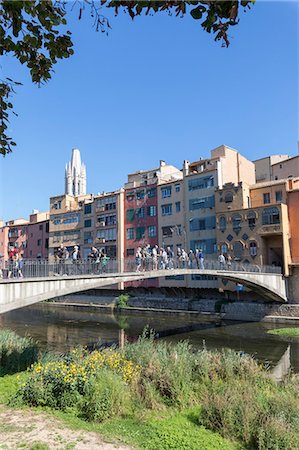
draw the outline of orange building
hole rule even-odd
[[[299,221],[299,185],[298,188],[288,191],[288,209],[290,229],[290,233],[291,237],[290,242],[291,253],[292,263],[299,264],[299,225],[298,227]]]

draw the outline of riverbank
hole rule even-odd
[[[91,352],[78,347],[66,355],[42,354],[27,372],[0,377],[0,402],[9,405],[8,416],[22,414],[18,408],[23,407],[24,428],[15,429],[16,423],[8,423],[5,413],[1,433],[15,432],[26,436],[26,416],[34,423],[32,415],[27,416],[27,412],[41,414],[61,420],[67,429],[64,436],[69,436],[69,430],[101,433],[101,442],[118,439],[131,448],[150,450],[193,450],[199,448],[203,450],[244,450],[252,447],[261,450],[293,450],[299,448],[299,410],[298,377],[288,377],[280,385],[270,379],[268,372],[250,356],[229,350],[211,352],[204,349],[197,351],[186,342],[171,344],[164,342],[154,342],[154,335],[147,330],[137,343],[125,345],[123,349],[104,349]],[[49,435],[50,442],[62,440],[64,450],[72,448],[81,449],[82,435],[74,433],[74,441],[70,442],[57,432],[58,422],[55,422],[53,434]],[[15,353],[10,345],[2,348],[2,365],[10,371],[11,365],[4,366],[8,355]],[[28,424],[28,436],[36,431]],[[31,450],[54,448],[47,443],[48,447],[38,447]],[[23,448],[30,448],[31,443],[25,441]],[[32,342],[28,339],[28,345],[32,347]],[[95,437],[88,434],[87,439]]]
[[[150,291],[146,292],[131,289],[127,291],[128,299],[128,310],[136,312],[147,313],[183,314],[195,317],[197,315],[200,317],[215,320],[225,319],[226,320],[256,322],[261,321],[279,323],[299,323],[299,304],[282,304],[274,302],[267,302],[257,298],[252,299],[250,297],[239,300],[235,295],[227,298],[217,291],[212,294],[206,292],[200,297],[197,291],[193,292],[181,292],[181,298],[179,294],[174,296],[170,293],[164,294],[157,291]],[[65,307],[70,306],[81,309],[87,308],[91,311],[95,311],[100,310],[108,312],[116,308],[119,295],[124,291],[95,290],[90,292],[75,294],[70,296],[58,297],[54,301],[52,300],[46,303]],[[215,297],[208,298],[209,294]]]

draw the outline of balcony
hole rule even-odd
[[[103,244],[107,241],[103,238],[97,238],[97,242]]]
[[[259,235],[267,235],[276,234],[280,234],[282,233],[282,229],[281,224],[271,224],[267,225],[264,225],[259,228],[257,232],[258,232]]]
[[[96,225],[98,227],[102,228],[106,226],[106,225],[105,221],[98,221]]]
[[[96,209],[97,212],[104,212],[106,210],[105,205],[101,205],[103,206],[97,206]]]

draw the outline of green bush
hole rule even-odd
[[[299,448],[299,409],[298,394],[296,399],[270,381],[265,379],[263,383],[254,382],[236,378],[224,382],[220,379],[207,385],[201,400],[202,407],[199,422],[207,428],[219,432],[222,436],[239,440],[248,446],[262,450],[294,450]]]
[[[129,299],[130,298],[128,294],[121,294],[117,299],[116,303],[116,307],[119,308],[126,308],[128,307],[128,303]]]
[[[12,331],[8,330],[2,330],[0,333],[0,376],[7,374],[11,374],[25,370],[32,364],[36,362],[38,358],[38,348],[36,343],[29,337],[21,337]]]
[[[131,405],[130,391],[127,384],[121,379],[119,375],[115,374],[108,370],[104,370],[98,374],[96,378],[89,383],[86,387],[85,392],[80,405],[80,415],[85,419],[89,421],[94,421],[101,422],[106,419],[119,415],[123,415],[129,412]]]

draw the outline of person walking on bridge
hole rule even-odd
[[[224,270],[225,269],[225,265],[226,261],[224,255],[221,253],[218,258],[218,261],[220,270]]]

